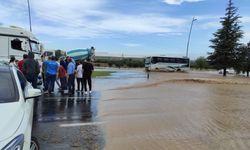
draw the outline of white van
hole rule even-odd
[[[40,59],[41,51],[40,45],[38,39],[30,32],[18,27],[0,27],[0,60],[9,60],[11,56],[16,56],[14,57],[18,60],[22,60],[23,54],[28,54],[29,51],[32,51],[35,55],[35,59]]]

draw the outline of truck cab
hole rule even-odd
[[[35,55],[35,59],[40,59],[41,51],[40,44],[37,38],[30,32],[18,27],[0,27],[0,60],[9,60],[11,56],[15,56],[16,59],[21,60],[23,56],[23,54],[28,54],[29,51],[32,51]]]

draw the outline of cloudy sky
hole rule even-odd
[[[207,52],[212,50],[209,47],[210,43],[209,41],[212,37],[212,33],[216,31],[220,26],[220,19],[224,14],[228,0],[30,0],[32,16],[32,26],[33,32],[40,40],[44,44],[46,49],[66,49],[85,48],[95,46],[98,53],[106,52],[114,54],[135,55],[145,56],[148,55],[160,55],[183,56],[185,55],[188,36],[190,25],[193,17],[198,18],[194,23],[191,38],[189,52],[189,57],[194,58],[201,56],[206,56]],[[27,0],[0,0],[0,25],[6,26],[13,25],[22,27],[28,30],[29,28],[27,5]],[[239,8],[238,12],[243,18],[241,19],[243,28],[242,28],[245,33],[244,37],[241,41],[245,43],[250,41],[250,0],[234,0],[235,5]]]

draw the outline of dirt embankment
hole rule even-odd
[[[234,85],[250,85],[250,78],[247,82],[243,80],[242,79],[242,78],[227,79],[209,78],[191,78],[187,79],[170,79],[158,81],[148,83],[144,83],[131,86],[117,88],[112,90],[122,90],[134,88],[143,88],[152,87],[164,84],[172,83],[181,84],[217,84]]]

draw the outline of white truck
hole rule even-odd
[[[7,61],[9,60],[11,56],[16,56],[14,57],[18,60],[21,60],[23,56],[23,54],[28,54],[29,51],[32,51],[35,55],[35,59],[42,59],[40,58],[41,52],[41,46],[37,38],[30,32],[18,27],[0,27],[0,61]]]

